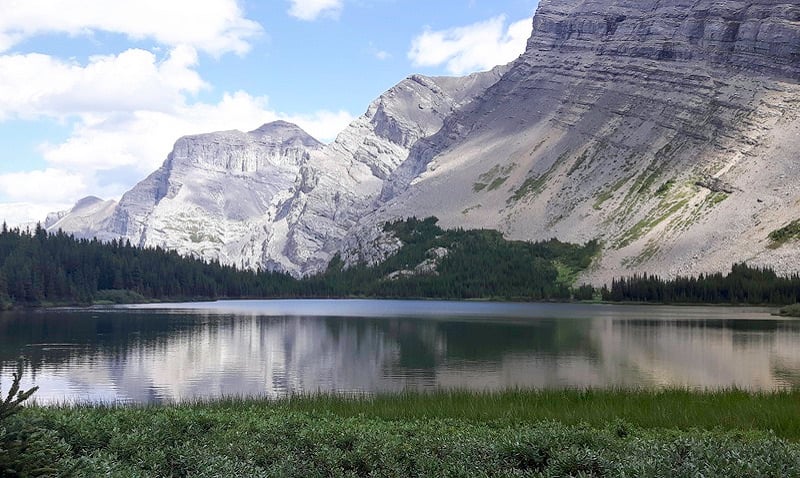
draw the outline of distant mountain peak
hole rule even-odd
[[[282,143],[299,143],[306,147],[313,148],[322,146],[322,143],[309,134],[296,124],[282,120],[278,120],[272,122],[266,123],[258,128],[248,133],[248,134],[270,139]]]
[[[93,196],[87,196],[77,201],[73,207],[72,211],[78,211],[105,201],[99,197]]]

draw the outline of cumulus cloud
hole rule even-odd
[[[331,140],[354,119],[350,113],[322,111],[305,115],[291,115],[269,110],[267,98],[251,96],[243,91],[225,95],[219,103],[197,103],[182,106],[170,112],[141,110],[126,114],[91,115],[79,121],[67,140],[58,144],[46,144],[41,147],[41,152],[49,166],[47,169],[0,175],[0,218],[4,217],[12,224],[42,220],[47,212],[64,209],[86,195],[95,195],[105,198],[117,198],[133,185],[162,164],[176,139],[184,135],[231,129],[252,130],[267,122],[284,120],[296,123],[315,137],[322,140]],[[3,202],[23,203],[9,209]]]
[[[343,0],[290,0],[291,5],[288,14],[301,20],[308,21],[312,21],[317,19],[322,16],[337,16],[341,11],[343,7]]]
[[[268,100],[264,97],[254,97],[242,91],[226,95],[217,104],[199,103],[180,106],[169,112],[148,110],[135,111],[127,115],[109,115],[98,121],[88,119],[79,123],[66,141],[60,144],[43,146],[42,153],[48,163],[55,166],[80,170],[101,171],[124,167],[137,170],[141,175],[151,172],[163,162],[176,139],[184,135],[231,129],[252,130],[267,122],[280,119],[296,123],[315,137],[324,141],[332,139],[354,118],[348,113],[323,111],[307,115],[293,116],[273,111],[268,108]]]
[[[40,212],[42,204],[55,205],[74,202],[84,196],[92,194],[107,198],[118,197],[135,183],[160,166],[177,138],[184,135],[231,129],[252,130],[264,123],[280,119],[297,123],[315,137],[324,141],[333,139],[354,117],[348,113],[323,111],[302,115],[280,113],[269,108],[268,99],[243,92],[225,93],[218,102],[193,101],[194,94],[208,86],[194,69],[197,59],[196,51],[186,46],[178,46],[162,59],[147,51],[132,49],[116,55],[91,58],[85,66],[40,54],[0,56],[0,120],[12,118],[35,119],[50,118],[74,125],[69,136],[64,142],[41,145],[40,151],[48,166],[43,170],[0,175],[0,202],[24,203],[29,206],[12,208],[16,218],[23,217],[22,211]]]
[[[215,100],[198,100],[200,92],[213,90],[198,72],[201,51],[214,55],[247,52],[251,38],[261,33],[261,26],[245,18],[237,0],[209,0],[201,2],[186,0],[142,0],[135,2],[117,0],[0,0],[0,101],[0,124],[5,120],[54,121],[72,128],[66,140],[39,145],[39,152],[46,163],[38,170],[0,174],[0,217],[16,223],[43,220],[46,212],[67,208],[77,200],[90,194],[115,199],[162,164],[179,136],[231,129],[252,130],[267,122],[280,119],[295,122],[321,141],[332,140],[354,117],[345,111],[323,111],[291,115],[270,109],[268,98],[240,91],[220,94]],[[115,54],[91,57],[86,60],[64,59],[39,53],[7,51],[26,39],[44,33],[83,35],[96,31],[118,32],[134,39],[150,38],[164,47],[152,51],[132,47]],[[300,15],[312,16],[338,11],[341,2],[321,1],[298,6]]]
[[[43,222],[49,213],[69,209],[72,205],[65,203],[0,203],[0,223],[5,223],[10,227],[31,227],[38,222]]]
[[[61,203],[68,202],[74,198],[76,194],[81,194],[85,188],[83,176],[77,173],[59,169],[50,168],[40,171],[19,172],[0,175],[0,190],[4,191],[4,196],[14,202],[32,199],[31,192],[35,190],[35,197],[37,201],[47,203]]]
[[[432,67],[445,65],[448,72],[455,75],[461,75],[477,71],[488,70],[495,66],[513,61],[525,50],[526,43],[531,31],[531,19],[525,19],[512,23],[506,28],[506,17],[501,15],[483,22],[461,27],[436,31],[428,29],[414,39],[408,55],[415,67]]]
[[[197,52],[189,46],[180,46],[173,49],[165,59],[159,60],[152,52],[139,49],[129,49],[117,55],[91,57],[86,65],[68,62],[46,55],[36,53],[7,55],[0,56],[0,119],[15,118],[33,119],[42,116],[58,116],[144,109],[155,110],[170,108],[180,103],[187,92],[193,94],[208,86],[193,68],[197,62]]]
[[[246,18],[237,0],[139,0],[135,1],[121,0],[0,0],[0,51],[6,51],[25,39],[44,33],[60,33],[76,36],[101,31],[123,34],[133,40],[152,39],[161,44],[170,46],[187,45],[215,56],[230,52],[244,55],[249,49],[251,40],[262,33],[262,28],[258,23]]]

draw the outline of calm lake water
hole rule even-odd
[[[38,402],[91,401],[161,402],[235,395],[279,397],[301,392],[363,393],[447,389],[495,390],[508,388],[621,387],[736,387],[767,390],[800,386],[800,321],[771,317],[769,309],[735,308],[382,301],[244,301],[93,309],[0,313],[0,384],[6,392],[18,357],[24,357],[26,385],[39,385]]]

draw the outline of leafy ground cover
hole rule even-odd
[[[510,476],[727,476],[800,476],[800,429],[797,416],[800,392],[753,394],[737,391],[702,393],[676,390],[659,392],[613,391],[555,391],[484,394],[457,392],[425,395],[407,394],[360,398],[317,396],[278,401],[254,400],[226,400],[209,403],[137,407],[92,406],[62,407],[30,407],[14,419],[36,424],[48,446],[49,472],[87,476],[312,476]]]

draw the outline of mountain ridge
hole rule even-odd
[[[603,241],[604,251],[584,280],[599,283],[636,272],[655,272],[665,276],[721,271],[740,261],[772,266],[781,273],[800,270],[795,243],[773,248],[768,234],[800,216],[800,190],[786,178],[796,177],[800,140],[800,7],[785,1],[632,0],[542,0],[533,21],[533,33],[522,56],[508,65],[460,79],[412,75],[382,95],[328,146],[306,139],[269,153],[255,141],[235,142],[248,133],[217,133],[180,139],[164,166],[124,196],[111,218],[90,233],[101,238],[126,237],[140,245],[160,245],[187,254],[254,269],[280,270],[303,276],[323,270],[334,254],[343,254],[346,263],[379,261],[400,246],[383,232],[382,224],[407,216],[437,216],[445,227],[496,228],[512,239],[541,240],[553,237],[574,242]],[[286,123],[256,130],[271,138],[294,129]],[[192,181],[195,174],[216,185],[207,195]],[[192,163],[176,171],[165,169],[176,156]],[[224,198],[238,205],[233,211],[209,198]],[[197,165],[211,162],[214,178]]]

